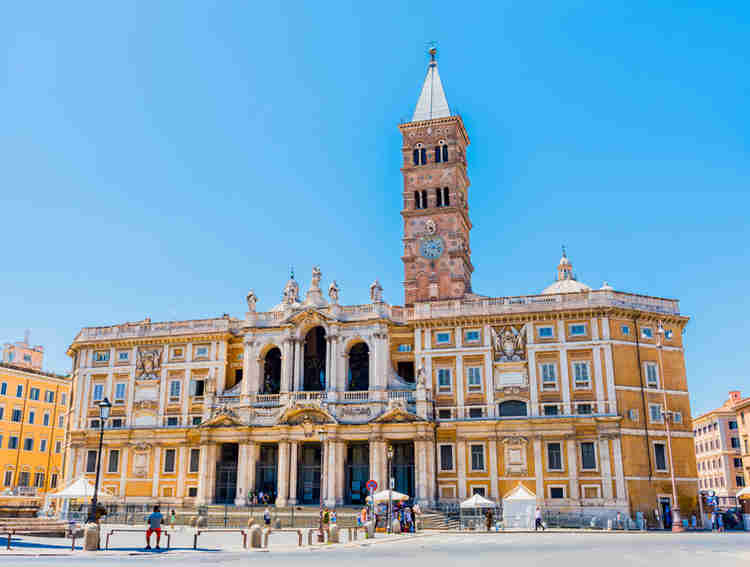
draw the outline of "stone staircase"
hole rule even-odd
[[[430,510],[424,510],[421,517],[422,521],[422,529],[453,530],[458,530],[460,526],[460,520],[458,514],[443,512],[443,511],[428,509]]]

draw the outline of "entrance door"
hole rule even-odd
[[[394,479],[394,489],[399,492],[409,495],[413,500],[414,496],[414,446],[413,442],[400,442],[392,444],[394,452],[392,467],[392,472]]]
[[[672,525],[672,516],[670,503],[670,499],[667,497],[660,497],[659,499],[661,515],[662,515],[664,529],[671,529]]]
[[[366,484],[369,474],[369,444],[365,443],[350,444],[347,448],[346,483],[346,488],[344,497],[347,504],[365,504],[367,493]]]
[[[233,504],[236,496],[237,482],[238,445],[233,443],[227,443],[221,445],[220,459],[217,464],[216,471],[216,483],[215,502],[221,504]]]
[[[298,474],[297,501],[302,504],[318,504],[320,501],[321,475],[321,464],[322,460],[321,447],[320,443],[305,443],[300,446],[298,460]]]
[[[268,497],[268,503],[275,502],[277,491],[277,479],[278,449],[277,445],[261,445],[259,459],[256,464],[256,493],[259,497],[261,492]]]

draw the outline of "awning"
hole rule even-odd
[[[92,499],[94,492],[94,486],[83,476],[77,479],[63,489],[55,493],[47,494],[51,498],[74,499]],[[97,493],[98,500],[114,500],[116,497],[100,486]]]
[[[493,508],[497,505],[492,501],[487,499],[480,495],[475,493],[474,495],[465,501],[460,504],[460,508],[463,509],[489,508]]]
[[[409,500],[410,496],[398,492],[394,490],[384,490],[373,494],[372,497],[368,496],[367,499],[368,502],[374,500],[375,503],[389,502],[389,499],[394,502],[399,502]]]

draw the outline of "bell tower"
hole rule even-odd
[[[432,48],[426,77],[411,121],[398,126],[402,136],[403,209],[401,213],[404,220],[403,245],[405,305],[434,300],[459,299],[471,293],[471,275],[474,269],[471,263],[469,234],[472,227],[469,217],[468,200],[469,179],[467,175],[466,152],[469,139],[460,116],[451,113],[439,76],[436,58],[437,50]]]

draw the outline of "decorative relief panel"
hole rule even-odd
[[[139,348],[137,352],[136,369],[136,378],[145,380],[148,379],[158,379],[161,368],[163,351],[161,347],[147,349]]]
[[[519,436],[510,436],[502,439],[502,443],[504,447],[504,456],[505,472],[506,476],[511,476],[516,475],[523,476],[528,474],[527,455],[527,449],[528,441],[525,437]]]

